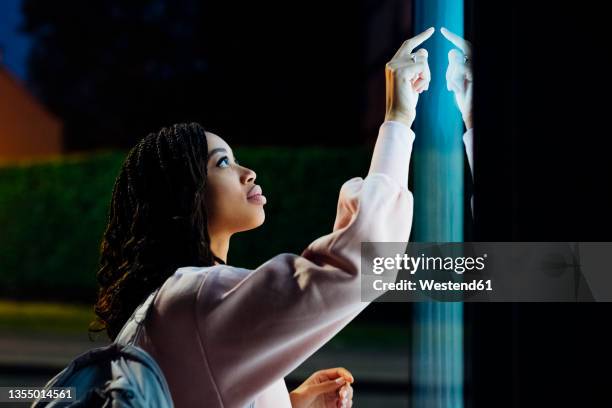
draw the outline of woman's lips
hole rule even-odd
[[[261,194],[257,194],[247,198],[249,201],[254,203],[261,204],[265,204],[267,201],[265,196]]]
[[[261,204],[265,204],[266,202],[266,198],[262,193],[261,187],[257,185],[255,185],[250,189],[248,194],[247,196],[247,200],[254,203]]]

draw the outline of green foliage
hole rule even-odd
[[[44,336],[52,334],[82,335],[87,332],[88,325],[95,317],[92,305],[78,305],[58,303],[22,301],[12,301],[0,300],[0,333],[23,334],[29,333]]]
[[[34,336],[52,341],[56,341],[55,335],[70,336],[83,339],[89,324],[95,317],[92,305],[76,305],[59,303],[20,301],[21,302],[0,300],[0,336],[4,333],[19,334]],[[376,348],[376,345],[385,344],[385,347],[404,348],[410,346],[410,324],[403,324],[393,325],[375,322],[365,322],[361,318],[362,322],[349,324],[331,340],[326,347],[330,349],[367,349]],[[107,339],[104,333],[97,333],[99,339]]]
[[[57,300],[92,303],[96,292],[95,274],[97,269],[100,240],[106,225],[113,184],[126,153],[122,151],[110,151],[31,165],[0,168],[0,296],[16,299]],[[255,170],[257,174],[257,183],[261,185],[267,198],[265,223],[257,229],[235,235],[232,239],[228,261],[232,265],[253,268],[282,252],[300,253],[314,239],[332,231],[339,190],[343,182],[354,176],[366,176],[370,152],[362,148],[340,149],[336,148],[236,147],[235,152],[241,163]]]

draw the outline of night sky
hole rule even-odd
[[[0,3],[0,46],[3,51],[3,65],[9,69],[9,70],[24,81],[26,77],[26,62],[31,42],[28,37],[20,33],[18,29],[22,21],[21,10],[21,0],[2,0]]]

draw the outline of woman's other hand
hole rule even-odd
[[[340,367],[318,370],[314,373],[296,389],[290,392],[290,396],[292,408],[348,408],[352,406],[353,389],[350,384],[354,382],[353,376],[347,369]]]
[[[418,100],[418,95],[429,87],[429,83],[431,78],[428,63],[428,52],[422,48],[414,53],[412,51],[431,36],[435,29],[431,27],[418,35],[405,41],[393,57],[386,65],[385,73],[386,79],[386,111],[385,120],[391,120],[403,122],[410,127],[416,116],[416,107]]]
[[[467,129],[472,128],[472,106],[473,78],[471,64],[471,59],[472,47],[470,43],[457,35],[442,27],[441,31],[445,38],[449,40],[452,44],[461,50],[454,49],[450,50],[448,56],[449,62],[446,74],[447,85],[447,89],[453,92],[464,122]]]

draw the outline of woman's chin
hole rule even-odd
[[[245,225],[242,230],[242,231],[246,231],[255,229],[259,227],[264,223],[265,219],[265,211],[261,207],[257,215],[256,215],[247,223]]]
[[[257,225],[253,228],[256,228],[262,225],[264,225],[263,224],[265,220],[265,212],[262,206],[261,210],[261,214],[258,221]]]

